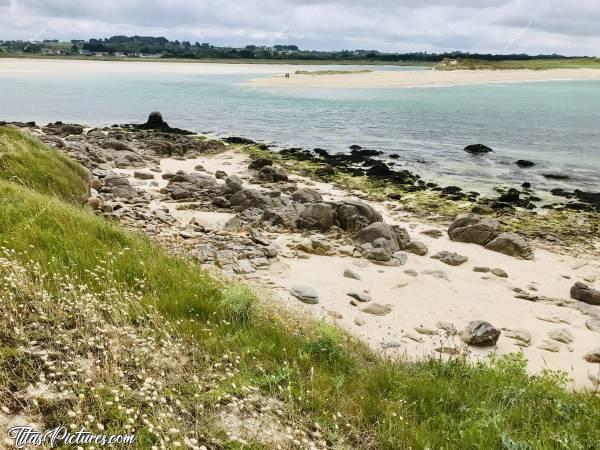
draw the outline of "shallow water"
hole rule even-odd
[[[487,191],[493,185],[517,186],[527,180],[540,190],[555,187],[600,191],[600,81],[555,81],[492,85],[397,89],[281,89],[247,87],[242,82],[271,71],[290,70],[274,67],[236,66],[234,70],[221,73],[168,73],[153,71],[151,62],[144,73],[94,73],[65,70],[57,72],[2,73],[0,59],[0,81],[2,88],[0,103],[0,120],[71,121],[99,125],[144,121],[149,111],[160,110],[170,125],[220,135],[241,135],[274,143],[279,146],[318,147],[334,151],[344,151],[353,144],[401,155],[401,164],[434,181]],[[471,143],[483,143],[493,148],[494,153],[483,156],[470,156],[462,148]],[[564,172],[573,176],[569,181],[546,180],[541,173]],[[520,169],[514,164],[517,159],[527,159],[537,163],[533,169]],[[416,68],[376,67],[376,70],[420,70]],[[315,66],[308,70],[328,68]]]

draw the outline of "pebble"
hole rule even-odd
[[[350,279],[360,280],[362,279],[360,275],[356,272],[351,269],[348,269],[348,268],[344,270],[343,276]]]
[[[540,349],[548,351],[558,353],[556,352],[560,352],[560,345],[555,342],[547,340],[542,340],[538,346],[537,348]]]

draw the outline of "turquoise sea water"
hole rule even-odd
[[[493,185],[517,186],[527,180],[540,189],[559,187],[600,191],[600,81],[537,82],[513,84],[401,89],[280,89],[247,87],[242,82],[265,74],[255,74],[249,65],[246,73],[201,75],[152,73],[151,63],[145,74],[17,73],[1,73],[0,120],[35,120],[41,123],[58,120],[103,125],[144,121],[149,111],[160,110],[170,125],[220,135],[240,135],[279,145],[344,151],[352,144],[402,155],[399,163],[431,180],[485,191]],[[483,143],[496,150],[493,154],[477,157],[467,154],[462,148],[471,143]],[[568,181],[547,180],[541,173],[564,172],[573,178]],[[513,163],[519,159],[527,159],[537,163],[533,169],[520,169]]]

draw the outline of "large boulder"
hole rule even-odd
[[[327,230],[336,223],[336,213],[332,205],[327,203],[320,202],[309,204],[300,212],[300,217],[297,224],[299,228],[318,228],[323,231]]]
[[[169,176],[169,181],[165,189],[170,194],[173,199],[178,200],[193,198],[201,196],[206,190],[210,190],[216,187],[217,185],[216,181],[211,177],[207,175],[197,173],[189,174],[180,171],[172,176]]]
[[[477,346],[494,346],[502,332],[488,322],[480,320],[476,320],[470,322],[465,329],[459,333],[460,338],[468,345]]]
[[[292,199],[300,203],[309,203],[322,202],[323,199],[321,194],[314,189],[306,188],[300,188],[292,193]]]
[[[273,166],[268,165],[261,168],[259,172],[259,179],[271,182],[287,181],[288,177],[285,171],[281,167]]]
[[[264,211],[270,209],[285,206],[287,202],[281,196],[279,192],[267,192],[250,189],[242,189],[231,196],[230,201],[232,206],[239,211],[243,211],[249,208],[258,208]]]
[[[499,234],[499,223],[496,219],[485,218],[476,214],[466,214],[458,217],[450,226],[448,230],[448,234],[451,240],[459,242],[472,243],[480,245],[485,245],[494,239]]]
[[[512,256],[524,259],[533,259],[534,256],[532,248],[526,240],[516,235],[509,233],[502,233],[485,245],[486,249]]]
[[[126,176],[115,174],[108,174],[103,180],[104,185],[101,190],[104,192],[108,192],[112,193],[115,197],[128,199],[132,199],[139,196],[136,190],[132,188]]]
[[[570,294],[573,299],[576,299],[588,304],[595,305],[600,305],[600,291],[595,289],[590,288],[589,286],[581,282],[577,282],[570,288]]]
[[[348,231],[352,231],[356,232],[373,223],[383,221],[382,215],[369,205],[359,201],[344,201],[337,209],[338,222],[341,228]]]
[[[411,241],[407,231],[395,225],[390,225],[383,222],[374,222],[364,228],[353,236],[354,241],[362,245],[360,247],[361,251],[366,258],[379,261],[389,261],[395,252],[406,249]]]

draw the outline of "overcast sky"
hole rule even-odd
[[[443,51],[457,50],[499,53],[559,53],[573,55],[600,55],[600,0],[287,0],[0,0],[0,39],[15,39],[30,40],[105,37],[118,34],[164,36],[171,39],[208,42],[219,45],[246,45],[296,44],[305,49],[377,49],[383,51]]]

